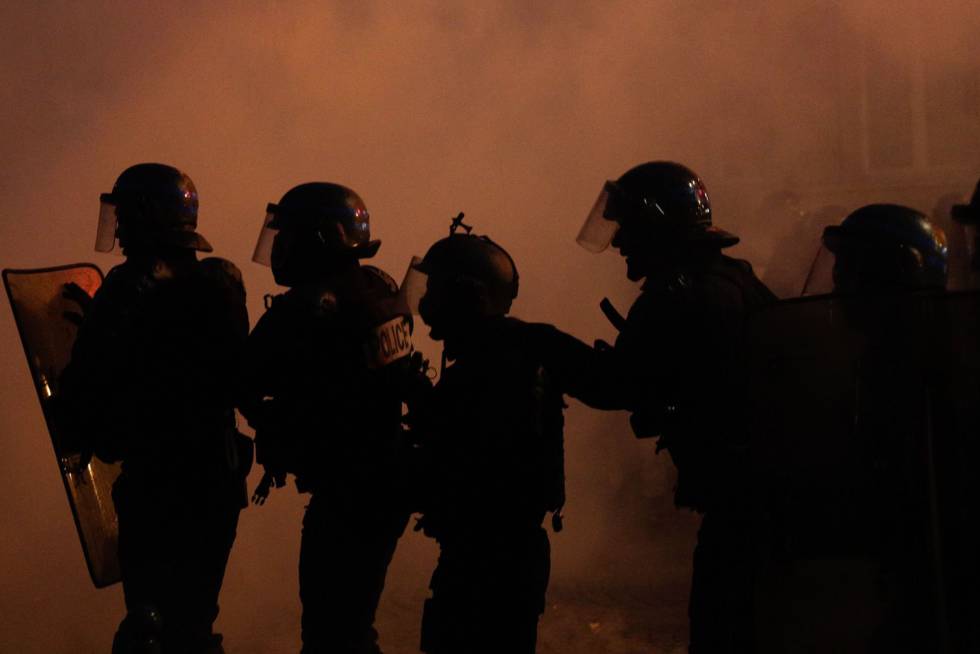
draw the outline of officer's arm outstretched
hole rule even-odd
[[[564,393],[593,408],[604,410],[635,410],[642,398],[648,395],[645,391],[646,386],[617,349],[601,342],[594,347],[547,323],[531,323],[525,328],[534,348],[540,354],[545,367],[559,389]]]

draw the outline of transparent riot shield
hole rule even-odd
[[[835,260],[833,253],[821,245],[811,264],[799,296],[811,296],[828,294],[833,291],[833,268]]]
[[[814,651],[900,651],[905,644],[917,651],[946,652],[962,638],[964,606],[976,606],[962,581],[950,586],[951,575],[976,580],[976,564],[961,553],[968,533],[965,516],[977,517],[966,498],[974,483],[963,467],[978,434],[980,303],[976,294],[922,293],[902,296],[848,299],[820,296],[784,301],[760,311],[750,319],[745,343],[746,419],[751,431],[756,547],[756,621],[759,652]]]
[[[65,317],[66,313],[77,312],[78,305],[62,296],[66,285],[73,282],[91,297],[103,281],[101,271],[91,263],[34,270],[3,270],[2,276],[36,390],[46,422],[90,575],[96,587],[104,587],[121,580],[117,553],[118,523],[111,495],[112,486],[120,471],[118,464],[108,464],[93,456],[88,465],[80,466],[80,453],[64,447],[53,412],[53,400],[58,394],[58,380],[70,357],[77,330],[76,324]]]
[[[931,464],[931,526],[935,535],[933,553],[941,590],[939,611],[947,621],[947,651],[958,652],[980,651],[980,625],[975,618],[980,612],[980,564],[976,553],[980,550],[976,526],[980,520],[980,484],[974,469],[980,457],[980,291],[971,290],[936,295],[930,298],[926,314],[930,326],[931,350],[938,370],[930,384],[930,399],[932,407],[928,456]]]

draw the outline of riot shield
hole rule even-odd
[[[751,430],[756,542],[756,620],[759,651],[901,651],[905,645],[916,651],[960,651],[973,626],[965,607],[977,608],[965,579],[976,581],[976,564],[964,552],[977,550],[965,516],[977,517],[967,499],[974,483],[964,471],[976,442],[980,396],[980,295],[922,293],[886,298],[840,298],[821,296],[785,301],[762,310],[750,318],[745,345],[746,419]]]
[[[74,282],[91,297],[103,281],[101,271],[93,264],[78,264],[37,270],[3,270],[2,276],[36,390],[50,435],[89,572],[95,586],[101,588],[120,581],[120,574],[117,550],[118,522],[111,494],[112,486],[120,471],[118,464],[108,464],[93,456],[87,465],[80,466],[80,453],[64,446],[53,413],[53,400],[58,394],[58,380],[70,357],[77,330],[76,324],[64,316],[69,312],[77,312],[78,306],[63,296],[65,285]]]
[[[949,652],[980,652],[980,625],[976,620],[980,607],[980,567],[977,555],[980,545],[976,527],[980,518],[977,499],[980,495],[975,467],[980,457],[980,318],[980,292],[974,290],[949,293],[933,297],[929,309],[935,358],[943,362],[940,374],[932,381],[933,418],[930,425],[931,438],[929,455],[932,463],[933,527],[936,534],[935,558],[943,591],[941,608],[948,620]]]

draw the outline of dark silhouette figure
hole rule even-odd
[[[271,265],[277,284],[290,288],[285,294],[274,297],[248,339],[239,408],[256,431],[257,457],[267,474],[254,499],[262,501],[271,483],[281,486],[287,472],[295,475],[298,490],[313,493],[304,517],[299,569],[302,616],[303,653],[379,653],[374,621],[388,566],[411,511],[400,486],[401,399],[397,382],[411,350],[409,317],[396,304],[397,285],[384,272],[358,262],[375,254],[381,241],[370,240],[368,211],[360,197],[347,187],[328,183],[309,183],[292,188],[278,204],[269,204],[269,216],[256,250],[255,261]]]
[[[853,451],[848,454],[862,481],[849,496],[850,515],[861,516],[841,523],[835,533],[847,535],[847,548],[830,533],[812,548],[821,554],[848,552],[878,563],[878,591],[874,596],[881,618],[873,625],[870,651],[972,651],[975,647],[975,592],[976,570],[975,555],[963,556],[971,529],[966,519],[975,510],[969,498],[976,490],[961,465],[964,458],[970,460],[978,422],[975,347],[978,300],[974,295],[943,293],[948,277],[948,247],[943,232],[918,211],[901,205],[868,205],[850,214],[840,225],[826,228],[823,243],[835,254],[834,285],[846,324],[859,336],[852,427]],[[973,325],[958,337],[963,322]],[[842,474],[837,483],[849,482]]]
[[[690,608],[690,652],[752,652],[751,584],[747,466],[747,432],[738,418],[738,357],[747,313],[776,299],[756,277],[748,263],[722,255],[721,250],[737,243],[739,238],[714,226],[707,191],[696,174],[678,163],[650,162],[631,169],[614,182],[607,182],[578,238],[581,245],[596,253],[613,244],[625,259],[629,280],[644,280],[641,294],[624,319],[605,301],[604,310],[620,331],[614,346],[599,342],[594,349],[554,329],[540,329],[537,342],[565,392],[598,409],[628,409],[636,437],[659,437],[658,450],[667,449],[678,470],[675,504],[704,513],[695,552]]]
[[[221,636],[211,632],[224,570],[234,540],[240,510],[246,505],[244,480],[251,462],[251,441],[235,430],[232,381],[249,326],[240,272],[230,262],[215,258],[197,260],[196,251],[211,252],[211,246],[196,231],[198,200],[192,180],[174,168],[158,164],[140,164],[123,171],[110,194],[104,194],[98,248],[108,251],[117,239],[127,260],[112,269],[85,310],[71,359],[61,378],[61,407],[67,433],[77,440],[81,450],[107,461],[122,461],[122,471],[112,491],[119,524],[119,556],[127,613],[114,639],[113,654],[153,652],[221,652]]]
[[[518,290],[518,273],[510,256],[489,238],[456,233],[435,243],[415,269],[427,276],[425,292],[420,301],[419,314],[430,328],[432,338],[443,341],[448,362],[428,404],[414,411],[413,432],[421,435],[422,529],[440,544],[440,557],[430,585],[432,595],[424,607],[421,650],[434,654],[500,653],[534,654],[538,620],[544,609],[550,566],[550,545],[541,521],[550,510],[558,529],[564,496],[562,400],[527,338],[529,325],[506,315]]]
[[[881,204],[865,206],[824,231],[823,244],[833,256],[834,294],[795,299],[763,308],[750,318],[746,336],[746,414],[753,425],[752,462],[756,534],[756,614],[761,651],[975,652],[976,538],[971,536],[976,518],[974,477],[963,463],[975,459],[980,369],[977,338],[980,299],[976,293],[946,293],[947,249],[944,234],[921,213],[908,207]]]

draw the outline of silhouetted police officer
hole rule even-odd
[[[859,466],[867,484],[849,498],[855,518],[840,530],[878,565],[878,604],[881,617],[873,632],[870,651],[972,651],[965,644],[967,630],[974,630],[972,614],[964,616],[965,598],[974,594],[963,581],[976,578],[974,556],[962,557],[966,531],[961,520],[969,505],[966,478],[960,471],[963,458],[969,458],[977,424],[975,367],[963,379],[960,368],[975,366],[975,332],[967,335],[967,342],[958,342],[957,321],[976,321],[977,302],[970,294],[945,295],[948,251],[945,234],[919,211],[901,205],[875,204],[856,209],[840,225],[826,227],[823,242],[835,256],[834,287],[847,323],[861,337],[855,375],[857,389],[851,431],[852,451],[841,454]]]
[[[112,269],[85,311],[71,360],[62,377],[62,407],[69,432],[105,461],[122,461],[122,471],[112,491],[119,522],[119,559],[128,614],[116,634],[112,652],[220,652],[221,637],[211,630],[218,611],[217,600],[240,511],[246,502],[244,478],[251,463],[251,442],[236,431],[233,407],[233,380],[248,328],[244,289],[238,269],[225,259],[197,259],[196,252],[213,250],[197,229],[198,195],[188,175],[162,164],[138,164],[121,173],[110,194],[104,194],[96,250],[109,251],[117,242],[127,260]]]
[[[379,652],[374,620],[389,563],[409,517],[409,509],[397,482],[402,407],[393,363],[411,352],[409,317],[395,305],[396,283],[378,269],[360,265],[360,260],[375,256],[381,241],[371,240],[367,207],[354,191],[338,184],[317,182],[298,185],[286,193],[278,204],[272,204],[253,259],[271,266],[276,283],[290,290],[274,298],[248,339],[240,408],[256,431],[257,459],[279,486],[287,472],[296,475],[297,489],[313,493],[304,517],[299,569],[304,654],[331,652],[357,654]]]
[[[543,611],[550,566],[548,537],[541,525],[547,511],[558,512],[564,500],[562,401],[527,338],[527,324],[506,315],[518,291],[518,275],[513,261],[504,249],[486,237],[456,233],[435,243],[415,268],[427,276],[426,289],[419,303],[419,314],[431,330],[431,337],[444,343],[445,358],[453,363],[445,367],[423,419],[413,427],[420,432],[424,456],[423,529],[440,543],[440,558],[430,584],[432,595],[425,605],[422,632],[422,651],[438,654],[505,652],[527,654],[535,652],[537,622]]]
[[[603,304],[620,333],[612,347],[600,342],[594,349],[558,332],[540,332],[540,345],[565,391],[594,408],[631,410],[631,424],[638,437],[659,436],[658,449],[667,449],[678,469],[675,504],[704,513],[696,547],[690,606],[691,652],[747,651],[751,649],[751,580],[744,504],[748,483],[741,477],[747,467],[745,427],[737,421],[739,380],[736,373],[742,331],[747,312],[775,300],[770,291],[755,277],[748,263],[722,255],[722,250],[739,242],[737,236],[713,226],[710,202],[703,182],[693,171],[677,163],[658,161],[635,166],[615,181],[607,181],[578,237],[579,244],[595,253],[613,245],[625,259],[630,281],[644,280],[641,292],[625,319]]]

